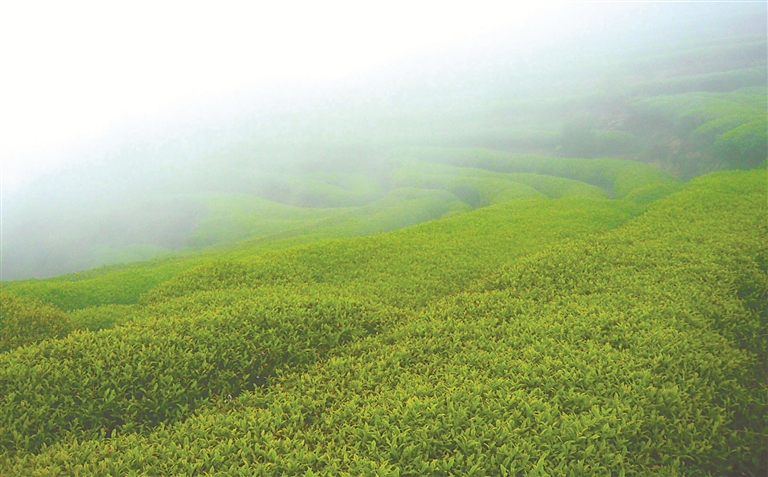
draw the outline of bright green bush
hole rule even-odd
[[[95,306],[112,304],[123,305],[137,303],[141,295],[185,269],[193,267],[199,263],[196,258],[182,259],[163,259],[138,265],[118,265],[80,272],[44,280],[35,279],[3,283],[4,291],[10,295],[27,297],[51,304],[65,311],[71,311]]]
[[[140,309],[132,305],[119,305],[109,304],[79,309],[68,313],[72,324],[72,329],[95,331],[112,328],[117,325],[129,323]]]
[[[233,396],[260,385],[278,369],[309,364],[340,344],[375,331],[389,312],[384,308],[336,296],[299,296],[286,289],[267,290],[235,290],[228,293],[204,294],[185,299],[183,304],[166,303],[153,309],[148,316],[124,326],[98,332],[74,332],[62,340],[48,341],[0,356],[0,443],[5,451],[35,451],[56,441],[64,433],[93,436],[142,429],[189,416],[202,401],[221,396]]]
[[[76,333],[63,340],[7,356],[0,377],[5,448],[35,450],[67,433],[92,435],[99,429],[126,431],[181,419],[214,394],[233,395],[254,386],[250,370],[234,378],[256,350],[268,349],[271,362],[281,366],[305,365],[332,347],[309,341],[313,340],[343,340],[345,323],[336,328],[297,331],[292,317],[297,313],[307,322],[337,319],[320,313],[309,316],[300,311],[305,296],[313,296],[330,308],[340,294],[386,310],[391,306],[415,310],[440,296],[456,293],[496,265],[566,237],[575,237],[609,229],[629,219],[632,208],[609,200],[563,199],[509,202],[456,217],[376,237],[335,240],[264,254],[212,258],[201,267],[184,272],[145,296],[142,307],[118,308],[114,305],[82,309],[72,314],[84,328],[103,319],[123,322],[123,326],[94,333]],[[352,336],[370,332],[376,327],[364,320],[380,320],[383,311],[354,323]],[[243,314],[238,307],[255,308],[257,312]],[[351,306],[343,299],[337,306]],[[35,392],[41,386],[51,391]]]
[[[230,243],[236,240],[251,239],[236,246],[241,255],[254,255],[331,238],[378,234],[445,217],[459,216],[473,208],[517,199],[578,197],[596,199],[604,198],[606,194],[597,184],[609,191],[654,190],[648,197],[657,197],[671,190],[669,178],[643,164],[610,160],[606,167],[624,171],[616,174],[595,170],[606,165],[594,161],[564,160],[549,157],[512,155],[498,151],[454,149],[417,150],[416,155],[434,162],[402,160],[391,181],[393,189],[378,199],[357,207],[324,209],[289,206],[246,195],[209,196],[210,216],[202,221],[190,239],[190,245],[199,246]],[[203,255],[170,257],[146,263],[105,267],[44,280],[27,280],[5,283],[4,287],[10,294],[34,298],[68,311],[111,305],[131,305],[139,302],[141,296],[182,272],[209,263],[217,257],[227,260],[233,255],[230,249],[220,249]],[[323,179],[358,192],[368,184],[359,177],[342,175]],[[461,167],[436,164],[437,160],[456,164]],[[574,173],[573,169],[589,169],[588,174]],[[499,221],[499,227],[511,228]]]
[[[268,388],[210,406],[182,423],[159,427],[147,433],[126,433],[109,440],[64,440],[36,455],[24,454],[6,462],[5,472],[16,475],[80,474],[97,475],[635,475],[760,475],[765,469],[768,395],[764,379],[765,356],[764,311],[767,307],[766,172],[714,174],[651,206],[644,215],[598,238],[573,240],[503,267],[461,294],[430,302],[420,312],[386,323],[379,334],[352,340],[305,370],[289,371],[276,377]],[[214,305],[219,292],[199,294]]]
[[[421,224],[393,233],[353,239],[331,240],[289,249],[255,255],[243,252],[242,257],[233,254],[178,275],[146,295],[144,299],[147,303],[178,297],[201,290],[212,290],[288,283],[309,286],[321,284],[342,288],[359,296],[372,297],[390,305],[405,308],[419,307],[438,297],[457,292],[500,264],[560,240],[604,231],[617,226],[629,219],[636,210],[632,204],[618,201],[566,198],[555,200],[523,200],[506,202],[447,219]]]
[[[67,334],[71,328],[70,320],[60,309],[31,299],[12,296],[4,292],[0,292],[0,353],[51,338],[58,338]]]
[[[656,155],[654,160],[664,163],[682,177],[692,177],[708,171],[719,169],[746,169],[758,167],[768,155],[768,139],[766,135],[766,87],[743,88],[729,93],[693,92],[674,95],[637,98],[632,101],[632,109],[640,124],[644,124],[651,142],[646,145],[649,149],[646,154]],[[658,124],[677,135],[677,140],[670,143],[668,134],[657,129],[654,134],[653,127]]]
[[[466,203],[474,207],[481,207],[520,198],[552,198],[573,197],[606,198],[605,192],[598,187],[581,181],[546,174],[497,172],[474,167],[459,167],[463,163],[459,161],[454,165],[450,165],[414,160],[403,160],[402,166],[394,172],[392,182],[397,185],[423,188],[448,190],[458,196]],[[426,158],[432,160],[437,158],[428,154]],[[426,154],[417,150],[416,155]]]
[[[271,235],[292,230],[316,227],[318,222],[338,214],[339,210],[329,209],[313,209],[287,205],[246,194],[216,194],[207,198],[208,212],[188,240],[189,245],[197,247],[230,243],[251,238],[255,236]]]

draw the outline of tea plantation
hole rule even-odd
[[[54,278],[2,283],[0,324],[0,475],[164,475],[597,476],[758,476],[768,471],[768,384],[768,175],[765,170],[715,172],[684,183],[638,161],[561,159],[470,149],[413,149],[398,163],[388,191],[362,205],[311,210],[245,197],[215,197],[221,222],[203,224],[195,237],[235,244],[191,255],[91,270]],[[264,217],[282,226],[280,234],[261,234]]]

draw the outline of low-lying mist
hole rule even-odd
[[[419,148],[477,148],[560,157],[629,159],[653,164],[684,180],[715,169],[760,167],[766,161],[766,4],[654,4],[621,8],[611,4],[572,7],[573,17],[563,14],[516,31],[495,32],[469,44],[421,54],[340,81],[296,82],[251,89],[175,109],[146,122],[126,122],[96,140],[57,152],[51,163],[69,164],[11,190],[2,191],[2,280],[52,276],[104,264],[156,257],[217,244],[192,238],[201,223],[211,219],[224,195],[256,198],[299,208],[361,207],[381,199],[392,190],[392,174]]]

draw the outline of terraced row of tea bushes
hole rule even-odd
[[[90,436],[145,429],[163,422],[171,422],[190,415],[200,403],[218,396],[236,395],[261,384],[278,369],[307,365],[342,343],[374,332],[392,312],[387,308],[344,297],[319,293],[297,295],[285,287],[257,291],[238,290],[185,297],[182,304],[169,302],[155,308],[152,313],[127,325],[98,332],[75,332],[63,339],[47,341],[0,355],[0,448],[6,451],[35,451],[67,434]]]
[[[363,235],[369,235],[396,230],[417,224],[468,211],[469,207],[450,191],[422,189],[410,187],[401,187],[392,190],[380,200],[350,211],[326,222],[319,224],[318,231],[306,231],[309,236],[332,237],[347,237]]]
[[[258,245],[261,249],[279,248],[312,242],[328,238],[367,235],[396,230],[419,223],[440,218],[446,214],[470,210],[459,198],[449,192],[402,187],[390,191],[378,200],[360,206],[329,209],[313,208],[303,208],[268,202],[252,197],[246,199],[222,198],[216,211],[217,215],[202,222],[190,239],[190,244],[196,246],[231,243],[237,240],[248,239],[250,246]]]
[[[463,167],[469,167],[504,173],[532,173],[572,179],[602,188],[610,197],[621,198],[631,193],[646,189],[658,190],[658,194],[668,194],[676,188],[676,182],[673,176],[652,166],[640,162],[614,159],[593,159],[559,158],[529,154],[521,154],[473,148],[424,148],[413,150],[413,156],[424,161]]]
[[[621,201],[570,198],[554,200],[521,200],[499,204],[459,216],[419,225],[394,233],[370,237],[330,241],[254,256],[243,253],[243,258],[217,262],[183,273],[147,294],[145,298],[147,303],[185,295],[196,291],[286,283],[309,285],[323,283],[341,288],[357,295],[373,297],[390,305],[405,308],[419,307],[436,298],[460,291],[464,286],[505,262],[560,240],[604,231],[626,222],[636,210],[635,205]]]
[[[392,186],[397,187],[380,199],[359,207],[332,209],[305,209],[242,196],[211,198],[217,218],[203,221],[193,237],[202,243],[225,243],[249,237],[249,241],[237,247],[247,255],[253,255],[272,249],[281,249],[334,237],[347,237],[387,232],[437,218],[463,214],[476,207],[520,197],[533,198],[545,196],[555,198],[568,197],[601,198],[606,194],[598,188],[585,182],[540,174],[496,172],[468,167],[475,164],[492,169],[486,162],[498,156],[500,163],[508,159],[508,153],[482,150],[440,150],[437,159],[457,162],[460,167],[404,159],[396,170]],[[181,272],[201,265],[218,256],[230,254],[224,250],[203,255],[160,259],[142,264],[112,266],[44,280],[28,280],[4,283],[3,288],[10,294],[35,298],[68,312],[105,305],[130,305],[138,302],[140,296]],[[633,193],[633,201],[643,203],[667,193],[668,189],[647,191],[647,183],[643,181]],[[537,157],[545,165],[563,163],[566,169],[572,164],[592,164],[587,161]],[[530,159],[521,170],[547,172]],[[624,161],[613,161],[625,168],[634,169],[647,167],[641,164],[623,165]],[[609,178],[604,178],[607,190],[615,188]],[[514,156],[519,163],[522,156]]]
[[[192,238],[200,244],[229,243],[234,240],[262,236],[246,245],[250,256],[270,248],[283,249],[294,245],[315,242],[332,237],[359,236],[391,231],[451,214],[468,211],[469,207],[450,192],[402,188],[391,192],[379,201],[360,207],[330,210],[320,209],[303,209],[251,198],[257,204],[249,208],[241,205],[242,200],[228,206],[237,209],[223,215],[219,207],[217,221],[209,220],[204,222]],[[141,295],[186,269],[194,268],[222,254],[226,255],[228,251],[213,251],[203,255],[160,259],[140,265],[112,266],[44,280],[27,280],[3,283],[4,290],[13,295],[31,297],[53,305],[64,311],[71,311],[107,305],[125,305],[137,303]]]
[[[683,177],[697,175],[709,170],[728,168],[754,168],[763,164],[768,154],[766,103],[766,88],[762,86],[753,86],[726,93],[706,92],[702,91],[673,95],[636,98],[631,101],[634,116],[646,119],[638,122],[646,124],[663,123],[668,130],[676,131],[678,141],[674,151],[669,151],[666,158],[659,158]],[[756,73],[765,77],[765,68],[751,68],[740,71]]]
[[[605,192],[598,187],[584,182],[557,176],[527,173],[504,173],[469,167],[460,167],[414,160],[403,160],[403,165],[395,171],[391,182],[396,185],[447,190],[455,194],[468,204],[474,207],[485,206],[518,198],[544,198],[577,197],[606,198]]]
[[[353,172],[343,173],[316,173],[286,174],[262,174],[250,188],[255,195],[277,202],[302,207],[334,208],[353,207],[369,203],[383,196],[385,192],[380,181],[371,175]]]
[[[580,197],[599,198],[603,198],[607,196],[604,190],[598,187],[588,183],[576,180],[544,174],[530,173],[503,173],[512,180],[519,183],[528,185],[550,198]]]
[[[723,289],[735,294],[749,310],[759,310],[758,302],[765,299],[767,290],[764,274],[768,267],[768,254],[765,247],[768,242],[768,206],[766,202],[766,171],[715,173],[695,183],[707,185],[688,188],[687,193],[675,195],[674,201],[662,201],[645,214],[645,220],[631,222],[622,227],[623,235],[615,235],[615,240],[620,244],[626,235],[642,235],[642,239],[634,239],[634,255],[602,262],[611,270],[593,268],[605,277],[616,275],[638,276],[646,267],[653,266],[656,279],[672,284],[681,281],[675,273],[680,270],[659,268],[656,264],[665,262],[664,254],[672,243],[678,254],[686,254],[690,263],[698,267],[710,266],[710,275],[701,279],[714,289]],[[567,282],[552,282],[550,277],[562,276],[561,270],[575,267],[577,262],[591,259],[589,255],[579,256],[570,252],[551,262],[552,270],[537,271],[535,276],[508,275],[502,270],[499,276],[488,280],[486,289],[507,288],[516,283],[532,283],[531,288],[548,298],[564,292],[590,293],[594,291],[617,290],[620,285],[609,277],[602,281],[585,271],[584,276],[574,277]],[[751,339],[759,339],[755,323],[748,325],[743,320],[734,322],[736,315],[717,305],[706,313],[723,333],[731,327],[739,328],[742,335],[749,326]],[[728,224],[716,234],[705,225],[700,217],[707,217],[707,222]],[[719,270],[741,270],[738,277],[722,275]],[[592,288],[582,291],[583,283],[590,283]],[[720,316],[730,316],[730,321],[724,323]],[[746,336],[739,336],[740,341],[750,341]],[[740,254],[733,253],[734,248],[745,251]],[[611,249],[606,247],[605,254],[611,254]],[[739,286],[734,283],[735,277],[739,279]],[[736,335],[732,333],[728,337],[735,339]]]
[[[59,309],[32,299],[10,295],[0,290],[0,353],[47,339],[61,337],[67,334],[72,326],[68,317]]]
[[[145,427],[187,416],[200,400],[215,394],[235,394],[252,385],[245,370],[243,380],[230,381],[243,360],[250,361],[252,348],[269,349],[271,363],[306,363],[306,359],[290,358],[282,348],[305,343],[291,323],[261,322],[232,309],[240,304],[272,296],[285,286],[294,301],[297,293],[330,297],[342,295],[413,308],[458,290],[496,264],[535,250],[554,241],[609,229],[629,219],[632,208],[616,201],[563,200],[510,203],[391,234],[368,238],[332,241],[234,262],[219,261],[188,272],[148,296],[142,307],[113,310],[116,305],[84,309],[75,313],[80,324],[110,320],[129,312],[132,318],[124,326],[94,334],[76,333],[64,340],[47,343],[0,358],[5,368],[0,385],[5,393],[5,448],[35,449],[56,439],[59,434],[101,428],[122,430]],[[257,331],[242,331],[233,344],[220,328],[209,329],[216,320],[232,320],[244,330],[257,325]],[[224,350],[251,350],[217,365]],[[254,333],[278,333],[279,338],[264,344]],[[289,300],[272,321],[291,313]],[[344,332],[341,327],[327,332],[330,340]],[[201,350],[187,353],[184,345],[191,342]],[[361,330],[372,331],[371,324],[360,323]],[[214,373],[205,366],[223,368]],[[154,397],[143,397],[148,388]],[[173,377],[173,387],[164,382]],[[312,353],[313,345],[301,352]]]
[[[355,289],[357,294],[374,295],[400,306],[420,306],[432,298],[454,292],[495,264],[535,250],[547,243],[567,237],[605,230],[626,221],[633,212],[632,206],[620,203],[567,200],[559,202],[542,201],[511,203],[450,220],[431,223],[393,235],[353,241],[334,241],[277,253],[263,260],[250,249],[195,257],[184,260],[163,260],[140,266],[119,267],[80,273],[54,279],[17,282],[4,289],[11,295],[44,297],[68,309],[69,328],[95,331],[130,322],[143,313],[141,306],[112,303],[137,301],[139,295],[176,273],[202,265],[202,269],[189,271],[180,285],[172,281],[168,286],[176,286],[175,297],[196,291],[190,285],[190,279],[203,284],[206,289],[231,286],[257,286],[261,284],[302,282],[306,285],[323,282]],[[159,292],[151,292],[144,302],[163,300],[166,286],[160,286]],[[122,299],[115,293],[121,286],[125,287]],[[89,306],[100,301],[106,304]],[[244,256],[246,262],[237,259]]]
[[[108,304],[80,309],[69,312],[68,315],[71,321],[73,330],[77,329],[81,330],[98,331],[104,329],[109,329],[119,325],[129,323],[140,311],[140,307],[136,305],[120,305]]]
[[[381,199],[361,207],[344,210],[333,216],[306,227],[259,238],[249,244],[258,244],[261,249],[284,248],[288,245],[315,242],[324,238],[368,235],[396,230],[435,219],[457,216],[476,208],[516,199],[581,197],[598,199],[606,197],[601,189],[582,182],[562,178],[532,174],[503,174],[475,169],[416,163],[415,170],[411,161],[406,161],[409,165],[396,169],[392,182],[394,189]]]
[[[545,196],[526,184],[511,181],[507,175],[473,168],[462,168],[438,164],[431,164],[423,161],[402,159],[402,165],[393,172],[392,184],[398,187],[415,187],[425,189],[447,190],[459,197],[466,203],[474,208],[482,207],[509,200],[524,198],[544,198]]]
[[[36,455],[22,455],[6,464],[5,471],[17,475],[502,475],[562,475],[585,476],[626,475],[762,475],[768,463],[759,461],[766,450],[768,391],[760,373],[765,363],[756,351],[766,344],[766,336],[754,336],[753,345],[742,346],[737,333],[750,332],[768,303],[765,293],[754,293],[754,304],[743,301],[740,290],[765,291],[768,280],[763,261],[767,242],[755,237],[755,226],[766,222],[765,172],[719,175],[696,181],[684,192],[664,200],[645,215],[600,239],[574,241],[523,260],[488,281],[484,289],[435,302],[403,324],[349,344],[304,372],[286,372],[267,389],[203,411],[184,422],[142,434],[123,434],[112,440],[63,441]]]
[[[212,237],[212,242],[228,242],[232,239],[252,237],[257,234],[264,235],[239,248],[251,256],[260,250],[285,248],[333,237],[366,235],[394,230],[452,213],[465,212],[471,209],[449,192],[400,188],[377,202],[353,209],[323,210],[312,210],[278,204],[254,198],[256,205],[250,208],[240,205],[231,218],[217,209],[222,222],[205,223],[196,237]],[[137,303],[141,295],[186,269],[198,267],[222,252],[193,257],[161,259],[138,265],[126,265],[106,267],[43,280],[27,280],[3,283],[3,290],[12,295],[32,298],[55,306],[66,312],[106,305],[125,305]]]
[[[50,304],[64,311],[70,311],[102,305],[115,304],[123,305],[137,303],[139,296],[184,270],[199,265],[199,261],[194,256],[183,259],[162,259],[137,265],[120,265],[85,271],[43,280],[33,279],[3,283],[3,291],[11,295],[33,298]]]
[[[212,262],[229,253],[225,251],[185,258],[163,259],[141,265],[113,266],[98,270],[82,272],[46,280],[27,280],[3,284],[4,291],[13,296],[28,297],[48,303],[70,313],[73,328],[96,330],[111,327],[115,324],[131,320],[133,313],[128,305],[137,304],[140,296],[182,271]],[[449,192],[425,190],[408,190],[401,188],[374,204],[352,210],[338,210],[328,219],[329,214],[315,213],[318,217],[312,220],[307,219],[313,212],[304,210],[297,222],[303,221],[307,224],[281,236],[271,236],[267,242],[248,249],[247,254],[252,256],[264,249],[272,248],[285,249],[296,243],[316,242],[326,237],[368,234],[396,229],[442,216],[463,206],[465,211],[470,209]],[[289,209],[294,213],[296,208],[273,203],[274,208]],[[293,234],[297,235],[292,239],[285,239]],[[256,218],[258,224],[264,219]]]
[[[250,242],[268,248],[284,248],[284,244],[297,244],[315,241],[322,238],[366,235],[394,230],[429,220],[463,213],[475,208],[518,198],[577,197],[604,198],[605,194],[600,188],[580,181],[537,174],[505,174],[467,167],[456,167],[408,159],[398,159],[394,168],[389,185],[392,189],[379,199],[361,206],[338,209],[306,209],[274,203],[253,197],[219,198],[216,217],[204,221],[194,235],[194,241],[204,237],[211,242],[226,242],[236,237],[243,238],[260,235]]]
[[[314,226],[317,221],[324,220],[338,212],[333,209],[310,209],[278,203],[249,194],[231,194],[217,193],[206,197],[207,213],[188,240],[188,245],[199,247],[220,243],[231,243],[257,236],[271,235],[282,231]]]

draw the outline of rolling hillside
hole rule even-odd
[[[527,39],[501,36],[488,45],[410,60],[356,79],[306,90],[298,87],[222,98],[217,107],[183,109],[146,123],[127,125],[84,147],[60,152],[73,167],[43,176],[16,192],[3,194],[3,280],[50,277],[101,266],[208,251],[250,239],[261,242],[300,237],[337,237],[385,232],[533,192],[509,183],[528,185],[548,197],[565,185],[503,176],[491,187],[488,173],[433,168],[427,173],[423,162],[507,173],[536,173],[578,180],[601,188],[610,198],[623,193],[605,188],[613,179],[600,176],[601,161],[610,158],[650,164],[682,181],[715,170],[761,168],[768,155],[766,93],[768,82],[765,6],[756,3],[720,4],[650,6],[629,25],[603,24],[600,32],[582,32],[565,47],[533,31]],[[569,171],[584,158],[594,159],[591,170]]]
[[[12,282],[4,285],[0,376],[2,472],[13,475],[549,475],[758,475],[765,466],[768,402],[764,378],[766,359],[766,171],[714,173],[682,185],[650,166],[624,161],[531,160],[489,150],[415,150],[391,179],[405,196],[419,201],[431,194],[449,194],[461,207],[435,212],[440,219],[369,237],[367,215],[393,213],[383,206],[314,218],[312,232],[259,239],[200,255],[106,268],[45,280]],[[410,208],[404,205],[393,217],[407,225]]]
[[[172,23],[152,14],[146,26],[164,33],[140,59],[179,40],[166,56],[172,77],[179,58],[226,80],[228,93],[124,124],[48,157],[14,159],[19,177],[3,183],[0,252],[0,476],[236,476],[765,477],[768,471],[768,6],[759,2],[550,4],[514,10],[518,27],[497,28],[443,49],[400,57],[336,80],[258,83],[201,62],[187,44],[207,45],[217,61],[263,73],[248,15],[261,18],[265,1],[227,4],[243,14],[238,36],[214,35],[212,17],[231,25],[219,6],[202,2],[173,9]],[[324,26],[314,17],[302,28],[297,10],[278,31],[306,51],[308,27]],[[200,12],[187,37],[175,31],[177,14]],[[291,59],[283,62],[309,78],[318,68]],[[42,9],[29,12],[31,38],[40,33]],[[46,141],[39,115],[33,115],[35,147]],[[360,29],[350,38],[339,36],[346,49],[368,33]],[[133,97],[115,88],[97,102]],[[423,38],[440,21],[413,24]],[[142,75],[154,87],[162,78],[153,71]],[[279,44],[270,38],[268,51],[279,60]]]

